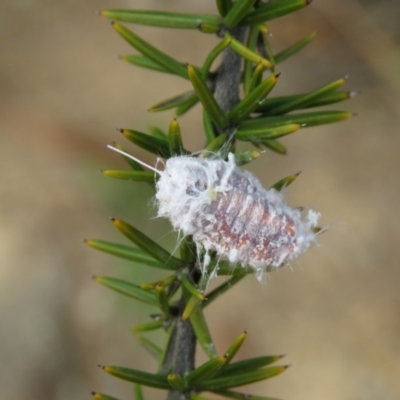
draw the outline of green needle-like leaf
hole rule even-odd
[[[237,40],[233,38],[228,34],[224,34],[226,38],[231,38],[230,47],[231,47],[233,51],[240,55],[244,58],[255,63],[257,63],[261,62],[264,66],[266,68],[272,68],[273,66],[271,62],[263,57],[261,55],[250,49]]]
[[[182,261],[178,259],[173,256],[167,251],[160,246],[151,239],[135,228],[127,223],[121,220],[116,219],[112,219],[113,224],[118,230],[139,247],[157,260],[166,265],[169,266],[169,269],[179,269],[182,265]]]
[[[157,63],[153,61],[149,58],[141,55],[125,55],[118,57],[122,60],[126,61],[131,64],[144,68],[161,72],[173,74],[173,72],[161,66]]]
[[[262,145],[279,154],[283,154],[283,155],[287,153],[287,149],[283,144],[276,140],[260,140],[258,143],[258,145]],[[256,144],[253,140],[253,144],[255,144],[256,146]]]
[[[189,91],[174,96],[172,97],[157,103],[149,108],[148,111],[151,112],[158,112],[178,107],[189,102],[190,103],[191,103],[195,100],[195,104],[197,101],[197,96],[195,92],[193,91]]]
[[[250,151],[241,152],[239,153],[235,153],[235,164],[238,166],[242,166],[247,164],[251,162],[260,157],[261,153],[258,151],[254,150],[250,150]]]
[[[231,0],[216,0],[216,4],[219,12],[222,17],[224,17],[229,11],[232,7],[233,5],[233,1]]]
[[[255,395],[252,395],[244,393],[236,392],[226,390],[223,390],[219,391],[215,391],[213,392],[227,398],[237,400],[241,400],[245,399],[252,400],[278,400],[280,399],[268,397]]]
[[[172,388],[176,390],[181,392],[185,390],[186,388],[185,381],[179,375],[175,374],[169,374],[167,377],[168,381]]]
[[[131,158],[124,155],[121,156],[134,171],[144,171],[143,167],[136,161]],[[113,142],[113,147],[114,147],[122,151],[126,152],[125,148],[119,144],[115,142]],[[154,180],[153,178],[153,182],[154,184]]]
[[[211,68],[212,65],[215,60],[230,43],[231,42],[231,38],[230,37],[226,37],[216,45],[210,52],[205,60],[203,64],[202,70],[205,77],[207,77]]]
[[[227,360],[226,356],[216,357],[211,359],[200,366],[196,368],[190,372],[185,376],[185,380],[189,385],[193,385],[206,379],[215,376],[222,367],[226,364]]]
[[[154,184],[155,180],[155,175],[153,172],[145,171],[120,170],[119,170],[101,170],[102,174],[106,176],[118,179],[129,180]]]
[[[90,246],[101,251],[132,261],[145,265],[162,269],[166,269],[169,270],[173,269],[170,265],[166,265],[162,263],[155,259],[145,251],[133,247],[111,242],[100,240],[96,240],[88,239],[83,241]]]
[[[278,64],[298,52],[306,46],[315,38],[316,34],[317,33],[313,32],[292,45],[288,48],[278,53],[274,56],[275,62]]]
[[[190,153],[188,152],[184,149],[181,134],[181,130],[178,122],[175,117],[171,122],[169,126],[168,137],[170,147],[170,151],[171,155],[175,156],[178,155],[186,154]]]
[[[250,83],[253,77],[254,72],[253,69],[254,62],[248,59],[244,59],[243,81],[243,85],[245,94],[249,93],[250,89]],[[259,34],[259,26],[255,25],[250,27],[247,40],[246,47],[254,52],[256,51]],[[257,63],[258,67],[260,65],[265,69],[265,65],[259,61]]]
[[[184,102],[182,104],[178,105],[175,112],[177,117],[185,114],[187,112],[199,102],[197,95],[194,96],[189,98]]]
[[[158,361],[161,361],[162,351],[159,347],[146,337],[137,335],[138,336],[136,336],[140,343],[143,348],[153,357]]]
[[[101,368],[106,372],[121,379],[135,383],[151,387],[162,389],[168,389],[171,388],[165,375],[154,374],[148,373],[134,369],[116,366],[105,366]]]
[[[170,317],[170,308],[166,292],[163,286],[158,284],[155,288],[155,293],[158,305],[163,313],[167,316],[165,317]]]
[[[208,379],[198,383],[195,388],[199,390],[215,391],[246,385],[252,383],[271,378],[283,372],[287,369],[287,366],[279,366],[277,367],[272,367],[239,374],[230,374],[229,376],[225,376],[217,378]]]
[[[355,92],[341,91],[332,91],[334,92],[329,92],[306,104],[298,109],[305,108],[310,108],[322,106],[332,104],[343,101],[347,100],[355,96],[356,94]],[[295,100],[301,99],[310,93],[304,93],[300,94],[285,96],[275,97],[271,97],[264,99],[256,109],[255,111],[260,113],[269,112],[269,110]]]
[[[239,130],[249,130],[275,126],[285,124],[300,124],[303,128],[303,125],[308,127],[331,123],[338,122],[351,118],[355,114],[345,111],[319,111],[321,112],[316,112],[292,114],[278,116],[260,117],[246,120],[241,122],[239,126]]]
[[[206,158],[212,156],[213,156],[220,151],[227,141],[228,135],[226,134],[221,134],[211,141],[205,148],[201,153],[199,157],[202,158]]]
[[[106,10],[101,12],[101,15],[110,19],[124,22],[160,27],[178,29],[199,29],[200,24],[206,24],[213,27],[213,33],[217,32],[220,28],[221,20],[220,16],[205,14],[190,14],[171,12],[140,10],[121,10],[116,9],[112,10]]]
[[[149,127],[150,133],[151,135],[156,138],[167,142],[168,141],[167,134],[161,129],[155,126],[151,126]]]
[[[235,132],[234,135],[237,139],[245,141],[250,141],[262,139],[276,139],[283,136],[293,133],[300,129],[301,126],[298,124],[285,124],[287,125],[275,126],[270,126],[264,127],[257,129],[256,128],[252,129],[240,129]]]
[[[294,110],[301,108],[305,108],[307,105],[331,92],[333,92],[344,84],[346,80],[342,78],[309,93],[301,97],[294,98],[282,104],[275,107],[270,107],[264,115],[277,115],[287,113]]]
[[[265,69],[264,65],[260,62],[259,62],[255,69],[253,74],[248,85],[248,89],[245,93],[251,93],[262,81],[263,73]]]
[[[163,320],[155,320],[157,321],[152,321],[138,325],[134,326],[132,329],[132,330],[134,333],[145,332],[159,329],[163,327],[165,321]]]
[[[201,301],[202,301],[206,300],[205,296],[195,288],[191,282],[186,278],[184,274],[179,274],[178,276],[183,285],[192,296]]]
[[[190,320],[197,339],[200,345],[208,357],[212,358],[217,357],[215,347],[212,341],[211,335],[209,331],[207,322],[206,321],[201,307],[195,307],[193,311],[191,312],[190,316]]]
[[[212,143],[216,137],[216,133],[210,117],[207,111],[203,108],[203,125],[205,134],[207,139],[207,143]]]
[[[223,369],[220,372],[220,376],[227,376],[231,375],[240,374],[244,371],[253,371],[271,364],[281,359],[284,356],[280,355],[278,356],[263,356],[255,358],[244,360],[229,364],[225,365]]]
[[[119,130],[127,139],[143,149],[160,156],[166,158],[172,157],[171,156],[168,140],[166,139],[164,140],[159,138],[153,137],[147,134],[134,130],[124,129]]]
[[[127,296],[151,305],[157,306],[157,301],[153,293],[142,289],[138,286],[126,281],[104,276],[95,276],[94,279],[99,283],[115,291]]]
[[[232,108],[228,114],[228,116],[232,122],[237,123],[250,115],[256,108],[259,104],[271,91],[277,82],[279,75],[273,75],[266,79],[261,83],[252,91],[240,101],[237,105]]]
[[[275,59],[269,39],[269,33],[267,28],[265,25],[261,25],[260,30],[260,37],[262,41],[264,47],[260,48],[260,52],[265,53],[265,57],[270,60],[270,61],[274,66],[273,71],[274,75],[278,73],[277,66],[276,68],[277,63]]]
[[[137,384],[134,384],[134,392],[135,400],[144,400],[143,394],[142,391],[141,386]]]
[[[224,293],[229,290],[236,284],[242,280],[242,279],[248,274],[244,273],[241,275],[236,275],[232,277],[228,280],[216,288],[206,295],[207,299],[206,301],[202,303],[202,307],[205,308]]]
[[[200,101],[212,120],[219,128],[223,129],[227,127],[229,123],[228,117],[222,110],[215,99],[207,84],[201,75],[191,65],[187,65],[188,74],[193,86]]]
[[[245,331],[238,336],[234,341],[225,353],[226,357],[226,359],[227,365],[231,361],[240,349],[244,342],[247,337],[247,331]]]
[[[248,13],[252,8],[256,0],[239,0],[241,1],[236,1],[223,20],[225,25],[229,28],[232,28],[236,26]]]
[[[167,70],[184,78],[188,78],[186,67],[181,63],[162,52],[123,26],[123,25],[113,22],[113,26],[116,31],[132,46],[145,56],[147,57]]]
[[[190,392],[190,399],[193,400],[212,400],[209,398],[207,398],[199,395],[194,392]]]
[[[290,175],[280,180],[272,186],[270,187],[278,191],[281,191],[295,181],[300,174],[300,172],[297,173],[292,175]]]
[[[304,7],[311,3],[311,0],[270,0],[266,5],[262,6],[251,12],[247,16],[241,23],[243,25],[250,25],[265,22],[274,19],[278,18],[287,14],[291,13]]]
[[[106,395],[102,393],[92,391],[91,394],[95,400],[120,400],[116,398],[108,395]]]

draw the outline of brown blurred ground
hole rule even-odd
[[[101,390],[126,400],[132,397],[130,385],[107,376],[95,366],[100,363],[155,369],[129,332],[129,326],[144,321],[149,310],[137,310],[135,304],[95,285],[90,278],[93,273],[127,277],[138,282],[156,279],[158,272],[133,268],[127,263],[86,248],[79,239],[93,237],[120,240],[106,218],[111,215],[128,219],[166,245],[173,246],[173,236],[168,234],[168,224],[154,220],[146,222],[148,189],[143,186],[103,179],[95,170],[120,163],[118,158],[104,147],[110,140],[120,140],[114,126],[144,129],[151,123],[165,126],[174,114],[149,115],[145,110],[150,104],[188,88],[188,82],[125,65],[115,57],[132,51],[93,10],[112,7],[166,8],[164,1],[93,1],[5,0],[0,3],[0,160],[1,164],[0,215],[1,264],[0,269],[0,398],[6,400],[35,399],[39,400],[89,399],[88,389]],[[349,73],[347,89],[362,90],[362,95],[340,106],[360,114],[349,122],[305,130],[285,140],[290,152],[285,158],[269,154],[252,166],[267,186],[285,175],[302,170],[301,178],[286,192],[292,204],[309,205],[323,213],[323,223],[333,226],[321,239],[321,246],[312,250],[293,266],[268,276],[265,286],[250,277],[207,311],[218,351],[222,352],[243,329],[249,329],[249,339],[239,357],[286,353],[292,368],[280,377],[251,388],[252,392],[291,400],[392,400],[400,398],[400,269],[400,219],[399,215],[400,121],[400,7],[396,1],[378,2],[359,1],[335,2],[319,0],[304,11],[271,24],[274,47],[279,50],[313,30],[319,32],[314,43],[294,59],[282,65],[282,75],[277,93],[305,92]],[[180,59],[199,64],[216,39],[194,32],[171,32],[139,27],[134,30]],[[181,120],[187,146],[194,151],[203,146],[198,109]],[[167,2],[171,10],[214,12],[213,1],[175,1]],[[160,398],[160,392],[152,391],[149,398]],[[151,163],[150,155],[136,153]]]

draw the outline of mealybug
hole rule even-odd
[[[177,156],[166,160],[164,171],[153,170],[160,175],[156,185],[156,201],[158,208],[158,215],[169,219],[176,230],[186,235],[191,235],[198,248],[206,250],[206,256],[211,251],[215,251],[218,256],[234,265],[239,264],[252,267],[260,274],[268,267],[280,267],[287,264],[308,248],[315,239],[316,235],[313,230],[317,223],[320,215],[310,209],[304,218],[300,210],[289,206],[285,201],[282,194],[274,189],[265,189],[254,175],[237,167],[235,163],[233,154],[229,154],[227,162],[221,159],[199,158],[188,156]],[[208,264],[205,260],[203,268]]]

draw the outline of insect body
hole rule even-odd
[[[207,253],[213,251],[233,264],[240,264],[251,267],[258,271],[263,271],[268,266],[279,267],[288,263],[306,250],[315,239],[313,229],[320,215],[310,209],[304,218],[299,210],[288,206],[281,193],[273,189],[265,190],[255,176],[248,172],[240,169],[235,164],[233,154],[229,154],[228,162],[221,159],[205,159],[183,156],[168,159],[157,183],[156,197],[159,216],[167,217],[175,229],[186,235],[192,235],[197,246],[205,249]]]

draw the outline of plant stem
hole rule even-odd
[[[182,377],[189,372],[194,369],[195,363],[196,338],[192,327],[189,320],[183,321],[181,317],[184,309],[184,300],[183,295],[178,306],[178,313],[175,319],[175,324],[168,347],[164,364],[161,372],[178,374]],[[241,77],[241,57],[228,47],[224,50],[221,64],[218,69],[214,82],[215,91],[214,95],[218,103],[224,112],[227,112],[235,106],[239,101],[239,89]],[[190,394],[177,391],[168,391],[167,400],[190,400]],[[238,27],[230,30],[230,34],[236,39],[243,43],[246,33],[246,28],[242,27]],[[192,279],[190,271],[187,278]]]

